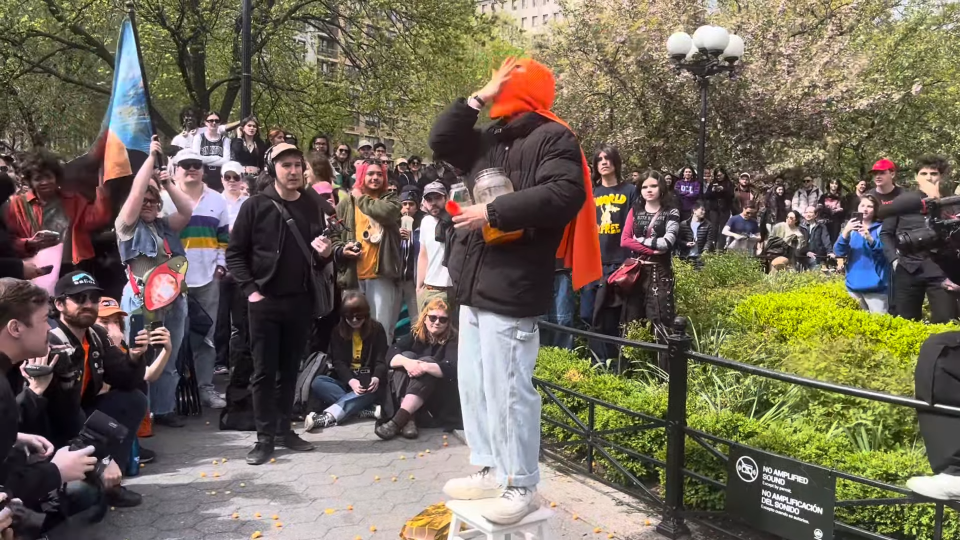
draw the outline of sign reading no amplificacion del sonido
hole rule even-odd
[[[731,444],[728,468],[728,478],[726,494],[726,511],[739,517],[758,529],[778,535],[788,540],[833,540],[836,478],[829,470],[783,457]]]

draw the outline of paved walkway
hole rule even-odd
[[[353,540],[397,539],[405,521],[430,505],[444,500],[440,489],[446,480],[476,470],[468,465],[466,446],[452,434],[446,437],[438,430],[423,431],[419,440],[380,441],[373,433],[373,421],[361,421],[305,436],[318,446],[312,453],[295,453],[279,448],[275,462],[252,468],[243,461],[254,440],[254,434],[218,431],[215,413],[209,412],[202,418],[192,418],[184,429],[158,428],[156,436],[143,442],[158,453],[158,462],[144,466],[141,475],[125,484],[144,495],[144,504],[138,508],[110,510],[105,522],[70,536],[79,540],[238,540],[252,537],[259,530],[263,538]],[[606,520],[621,528],[613,531],[620,538],[654,538],[648,517],[631,510],[615,519],[617,501],[607,494],[589,489],[587,485],[546,468],[540,494],[549,502],[551,495],[561,498],[551,523],[555,539],[593,538],[604,539],[611,533],[599,522]],[[634,526],[633,533],[620,532]]]

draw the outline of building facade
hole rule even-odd
[[[518,26],[523,30],[533,33],[538,33],[548,30],[552,23],[562,20],[563,16],[560,4],[555,0],[479,0],[477,9],[480,14],[502,14],[509,15],[515,19]]]

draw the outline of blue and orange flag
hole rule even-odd
[[[104,182],[134,174],[148,155],[153,131],[146,82],[141,66],[135,33],[131,22],[128,18],[123,21],[117,47],[112,92],[101,130],[96,153],[102,156],[102,177]]]

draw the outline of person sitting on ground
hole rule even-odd
[[[54,305],[60,317],[52,322],[49,337],[51,346],[68,347],[64,352],[53,352],[49,356],[51,362],[55,362],[57,378],[28,378],[28,388],[21,397],[22,411],[32,411],[25,415],[22,423],[24,431],[44,436],[57,447],[68,444],[81,432],[85,421],[94,411],[102,412],[127,429],[126,439],[107,448],[110,459],[106,461],[102,479],[108,504],[119,507],[132,507],[141,504],[141,496],[121,486],[122,471],[127,470],[131,445],[147,409],[147,398],[139,389],[144,379],[145,365],[111,343],[105,329],[96,324],[103,292],[96,280],[88,272],[76,271],[59,278],[54,289]]]
[[[391,371],[388,381],[388,395],[384,401],[384,416],[395,410],[391,418],[375,427],[375,434],[382,439],[387,440],[394,438],[399,434],[408,439],[415,439],[419,435],[415,417],[423,418],[425,411],[437,418],[455,416],[453,423],[463,423],[459,418],[459,396],[457,388],[457,339],[451,323],[449,306],[441,298],[434,298],[425,307],[409,335],[403,337],[393,346],[388,354]]]
[[[855,216],[847,222],[834,246],[836,257],[847,257],[845,284],[848,292],[859,303],[861,308],[872,313],[887,313],[888,303],[888,289],[890,278],[890,266],[885,257],[881,240],[879,236],[882,223],[875,220],[876,209],[880,206],[879,200],[873,195],[866,195],[861,199],[857,210],[862,216]]]
[[[766,242],[765,252],[772,268],[781,269],[790,264],[796,265],[799,259],[803,260],[803,255],[807,249],[807,242],[806,231],[801,226],[802,219],[799,212],[792,210],[786,213],[785,221],[774,225]]]
[[[322,375],[315,378],[311,386],[311,394],[327,408],[322,413],[310,412],[304,420],[304,427],[308,432],[340,424],[359,413],[361,417],[373,417],[369,412],[377,400],[377,392],[387,373],[386,357],[387,351],[386,333],[382,325],[371,317],[370,304],[362,293],[351,291],[345,294],[341,308],[341,321],[332,334],[329,349],[329,355],[333,365],[332,376]]]
[[[808,233],[808,248],[806,264],[808,269],[816,269],[829,258],[833,258],[833,244],[830,240],[829,232],[828,221],[821,216],[818,207],[810,205],[805,208],[804,215],[805,223],[804,225]]]
[[[148,394],[148,383],[154,383],[159,379],[172,354],[172,342],[169,330],[163,327],[152,330],[141,329],[135,338],[135,347],[131,349],[125,340],[128,314],[121,309],[117,300],[109,297],[102,297],[100,302],[97,323],[105,329],[111,345],[119,348],[124,352],[129,353],[132,361],[139,361],[151,346],[158,348],[154,359],[148,358],[143,383],[137,386],[144,394]],[[155,460],[156,452],[140,445],[139,450],[139,462],[146,464]]]

